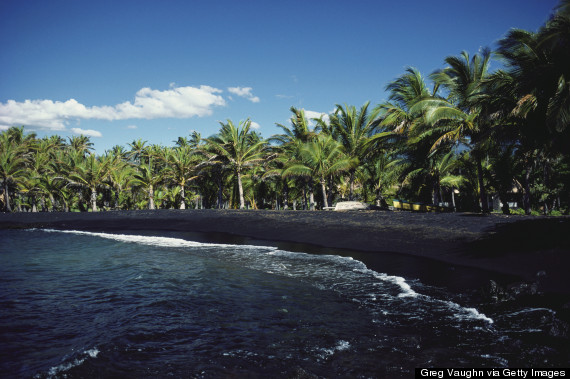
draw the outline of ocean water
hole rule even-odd
[[[360,261],[346,256],[293,252],[266,246],[201,243],[175,237],[46,230],[0,230],[0,371],[3,377],[26,378],[125,377],[250,378],[318,376],[340,378],[411,377],[415,367],[554,367],[567,365],[569,356],[568,339],[552,336],[551,330],[556,324],[556,310],[522,304],[475,307],[462,294],[455,294],[445,288],[424,284],[418,279],[370,269]]]

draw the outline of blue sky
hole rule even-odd
[[[486,45],[491,47],[512,27],[536,31],[544,22],[559,2],[555,0],[501,0],[459,1],[455,0],[363,1],[159,1],[1,0],[0,5],[0,130],[21,125],[40,136],[58,134],[66,138],[75,134],[89,134],[98,154],[115,145],[125,146],[137,138],[171,147],[176,139],[197,130],[205,138],[219,131],[219,122],[230,118],[236,123],[249,117],[265,138],[281,131],[274,123],[288,123],[291,106],[305,109],[309,115],[332,112],[336,104],[361,105],[368,101],[375,105],[387,99],[384,89],[387,83],[403,73],[407,66],[417,67],[425,76],[442,67],[444,58],[465,50],[473,54]]]

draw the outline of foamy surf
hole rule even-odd
[[[137,243],[151,246],[179,248],[219,248],[213,254],[220,254],[220,259],[274,275],[281,275],[298,278],[311,283],[314,287],[324,290],[332,290],[340,293],[353,301],[368,304],[371,300],[379,306],[377,298],[397,300],[413,299],[423,302],[444,304],[451,313],[450,317],[460,321],[483,321],[493,325],[494,321],[474,308],[464,307],[451,301],[432,298],[426,295],[417,293],[403,277],[381,273],[368,269],[364,263],[349,257],[334,255],[319,255],[288,251],[266,246],[205,243],[185,240],[179,238],[155,236],[148,236],[67,230],[40,229],[46,232],[92,236],[127,243]],[[379,312],[385,313],[383,309]]]
[[[84,235],[98,237],[125,243],[136,243],[153,246],[166,247],[172,247],[176,248],[181,247],[189,247],[193,248],[206,247],[225,247],[242,248],[246,249],[253,248],[267,250],[273,250],[277,248],[267,246],[239,245],[206,243],[191,241],[178,238],[155,236],[148,236],[124,234],[117,234],[97,232],[92,232],[72,230],[39,229],[43,231],[54,233],[65,233],[79,235]]]

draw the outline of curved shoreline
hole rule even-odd
[[[143,210],[139,211],[114,211],[91,213],[63,213],[57,212],[0,214],[0,229],[32,227],[97,231],[133,231],[223,233],[260,240],[309,245],[379,254],[396,253],[431,259],[453,265],[475,268],[517,277],[529,281],[535,280],[538,272],[546,273],[540,278],[543,289],[549,292],[570,294],[570,277],[567,273],[570,262],[570,217],[555,218],[491,215],[484,216],[464,213],[420,213],[377,211],[329,212],[248,210]]]

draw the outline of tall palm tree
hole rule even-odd
[[[212,151],[232,169],[236,175],[239,193],[240,209],[245,209],[245,204],[242,177],[248,167],[263,161],[265,152],[266,141],[261,139],[257,139],[251,131],[251,122],[249,119],[240,122],[237,128],[232,121],[228,119],[226,124],[220,123],[222,127],[218,134],[208,139],[208,143]]]
[[[447,67],[432,74],[431,78],[448,93],[447,99],[433,98],[420,101],[415,107],[425,111],[425,121],[434,128],[423,134],[431,136],[435,133],[439,136],[431,148],[431,152],[446,144],[455,144],[461,142],[467,145],[471,150],[477,166],[480,200],[483,213],[489,212],[486,192],[483,180],[483,170],[481,162],[484,154],[482,147],[488,136],[487,126],[481,116],[480,98],[485,94],[485,84],[489,74],[488,70],[492,51],[488,49],[483,49],[480,54],[475,54],[471,59],[467,52],[462,52],[459,57],[451,56],[446,58]]]
[[[28,166],[31,161],[31,155],[36,142],[35,138],[35,134],[24,134],[24,127],[13,127],[0,134],[0,181],[3,194],[3,207],[5,211],[12,212],[11,197],[10,190],[17,188],[19,184],[29,175]]]
[[[126,162],[126,158],[127,154],[119,145],[119,149],[115,148],[107,154],[110,163],[110,167],[108,181],[114,192],[114,203],[113,208],[116,210],[120,208],[120,199],[122,192],[132,184],[133,180],[133,173],[134,171],[133,166]]]
[[[283,173],[284,177],[297,175],[310,177],[319,181],[321,188],[323,199],[323,207],[328,207],[326,182],[328,177],[340,172],[349,170],[354,165],[351,159],[344,153],[342,145],[330,135],[321,134],[315,139],[307,142],[300,147],[300,161],[294,162],[287,167]],[[311,210],[314,210],[313,193],[311,189]]]
[[[377,108],[370,112],[368,111],[369,101],[358,110],[353,106],[346,106],[337,105],[334,113],[330,117],[330,124],[333,136],[335,136],[344,148],[344,152],[349,158],[352,165],[348,171],[350,188],[349,199],[353,201],[354,195],[354,187],[355,175],[361,164],[371,153],[370,145],[370,139],[373,135],[375,129],[379,122],[378,116],[381,110]]]
[[[166,157],[165,179],[169,180],[179,187],[180,201],[179,209],[186,209],[185,196],[185,189],[188,183],[197,177],[196,172],[201,160],[198,154],[189,145],[168,150]]]
[[[27,159],[18,149],[9,146],[0,149],[0,178],[2,183],[4,206],[5,211],[12,212],[10,189],[16,186],[26,175],[26,167]]]
[[[136,167],[137,171],[133,176],[133,182],[139,185],[145,189],[147,193],[148,197],[148,209],[152,210],[156,209],[154,195],[154,193],[158,186],[163,180],[161,173],[156,172],[153,161],[153,158],[149,158],[148,163],[142,163]]]
[[[293,106],[289,109],[292,113],[290,120],[290,126],[277,123],[276,125],[283,130],[283,134],[278,134],[271,137],[270,141],[275,142],[279,145],[273,148],[274,152],[272,162],[274,167],[265,173],[265,177],[279,176],[283,181],[283,188],[284,208],[288,209],[288,200],[290,187],[289,178],[282,175],[288,163],[295,160],[300,160],[299,152],[302,145],[307,142],[316,139],[319,132],[325,124],[322,119],[312,119],[315,124],[311,126],[311,121],[306,116],[304,109],[299,109]],[[303,189],[303,207],[307,210],[306,189],[308,185],[307,178],[303,176],[295,176],[294,180],[300,183],[290,183]]]
[[[90,191],[90,200],[91,210],[96,213],[97,209],[97,196],[98,190],[106,187],[111,168],[111,161],[106,157],[99,158],[94,154],[89,154],[84,160],[75,165],[69,174],[68,178],[72,186],[76,186],[80,188],[84,188]]]

